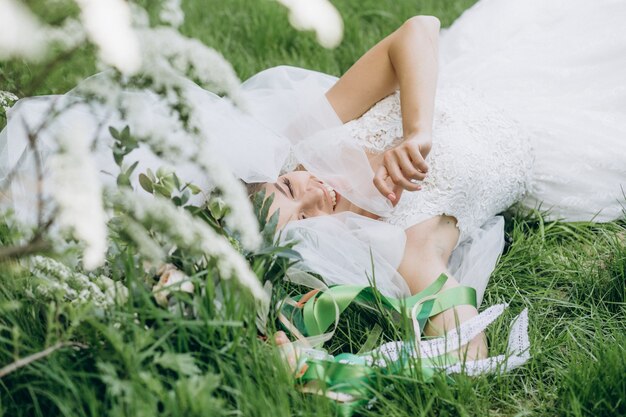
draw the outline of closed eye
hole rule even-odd
[[[287,178],[283,178],[283,182],[287,187],[290,193],[292,198],[295,198],[291,184],[290,180]]]

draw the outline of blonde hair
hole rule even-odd
[[[252,198],[253,195],[261,190],[266,183],[265,182],[255,183],[247,183],[242,181],[246,188],[248,197]]]

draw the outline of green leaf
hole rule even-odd
[[[130,130],[128,125],[126,125],[123,129],[120,136],[122,140],[127,141],[131,140],[130,134]]]
[[[151,194],[153,193],[153,184],[149,177],[142,173],[140,174],[139,175],[139,183],[142,188],[146,191]]]
[[[111,126],[109,126],[109,131],[112,137],[115,139],[119,140],[120,138],[120,134],[118,130]]]
[[[182,375],[191,376],[202,374],[200,368],[196,365],[195,360],[191,354],[185,353],[176,354],[176,353],[166,352],[155,357],[154,363],[164,368],[172,370]]]
[[[267,255],[276,255],[277,257],[281,257],[286,259],[290,259],[296,261],[302,261],[303,259],[300,253],[290,248],[284,247],[278,247],[273,245],[269,245],[253,253],[254,256]]]
[[[261,233],[264,241],[268,243],[273,243],[275,234],[277,227],[279,216],[280,209],[277,209],[271,216],[264,227]]]
[[[152,170],[149,167],[146,172],[146,173],[148,177],[151,181],[152,182],[156,182],[156,177]]]
[[[258,193],[257,205],[258,203],[258,212],[257,216],[259,220],[261,228],[264,228],[268,220],[269,210],[272,203],[274,199],[274,194],[272,194],[267,198],[265,198],[266,194],[264,189]]]
[[[125,155],[122,153],[116,152],[116,150],[114,148],[113,154],[115,162],[118,166],[121,166]]]
[[[117,180],[116,182],[118,186],[125,186],[130,187],[131,185],[129,176],[124,173],[122,173],[118,175]]]
[[[189,201],[190,195],[189,191],[184,191],[181,197],[181,201],[182,205],[186,204]]]
[[[163,185],[157,183],[153,183],[153,187],[154,191],[155,192],[167,198],[171,198],[171,192],[168,188],[163,186]]]
[[[175,186],[177,190],[179,190],[181,189],[181,185],[180,181],[178,177],[174,172],[172,175],[172,178]]]
[[[212,216],[217,220],[223,218],[226,212],[226,205],[223,200],[222,200],[218,198],[214,198],[209,202],[208,207],[209,210]]]
[[[361,354],[372,350],[379,344],[379,340],[382,334],[383,329],[380,325],[376,324],[370,331],[366,341],[362,346],[358,353]]]
[[[138,165],[139,161],[136,161],[126,170],[126,174],[129,178]]]
[[[192,194],[195,195],[201,193],[201,189],[197,186],[191,183],[190,183],[185,186],[190,189]]]
[[[176,189],[176,184],[174,180],[172,175],[167,175],[169,176],[164,176],[161,180],[161,184],[164,186],[171,192]]]

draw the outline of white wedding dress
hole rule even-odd
[[[406,228],[442,213],[456,217],[461,236],[449,268],[461,283],[475,287],[480,299],[503,246],[501,221],[493,217],[517,203],[520,208],[540,209],[549,220],[581,221],[610,221],[624,217],[626,184],[626,31],[621,23],[626,16],[626,2],[619,0],[525,0],[481,0],[440,35],[440,79],[436,98],[433,134],[433,147],[428,159],[431,168],[420,192],[404,193],[397,207],[380,214],[387,223]],[[311,138],[296,143],[291,169],[298,159],[306,168],[341,190],[331,173],[346,155],[340,142],[354,142],[369,152],[382,152],[402,139],[399,92],[380,101],[360,118],[342,125],[326,101],[317,98],[335,82],[335,77],[296,68],[277,67],[258,74],[243,84],[253,103],[258,103],[257,119],[290,137]],[[309,247],[316,246],[315,270],[325,272],[328,283],[358,283],[358,275],[351,278],[348,268],[320,267],[325,261],[331,265],[342,264],[341,243],[333,241],[330,231],[321,245],[308,235],[323,228],[312,220],[304,233],[293,233]],[[394,295],[407,290],[400,284],[386,286],[385,274],[377,274],[377,285]],[[367,253],[353,256],[357,265],[367,261]],[[380,197],[371,188],[364,205]],[[348,229],[356,236],[363,232],[352,224]],[[338,172],[351,175],[348,169]],[[375,239],[367,238],[370,247]]]

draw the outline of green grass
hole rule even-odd
[[[330,400],[300,394],[273,347],[257,338],[252,301],[231,283],[221,282],[224,309],[215,309],[215,272],[210,268],[196,277],[207,286],[206,294],[180,298],[180,306],[195,306],[198,319],[164,310],[152,301],[146,279],[131,248],[110,257],[112,273],[129,284],[131,295],[128,302],[106,311],[87,305],[70,304],[61,299],[45,300],[31,295],[38,282],[16,263],[0,263],[0,367],[62,341],[74,341],[81,345],[67,346],[0,379],[0,416],[253,416],[316,416],[339,415]],[[497,353],[505,349],[508,320],[528,306],[530,317],[531,361],[517,371],[498,376],[438,378],[431,382],[406,377],[379,376],[375,387],[378,399],[371,410],[360,410],[366,416],[626,416],[626,227],[624,222],[601,224],[544,223],[539,217],[508,217],[506,227],[512,241],[492,277],[482,305],[510,302],[510,310],[488,333],[492,350]],[[345,20],[345,39],[341,46],[332,52],[319,47],[310,33],[298,33],[287,25],[285,10],[270,0],[189,0],[184,3],[188,18],[181,31],[221,50],[243,80],[268,66],[285,64],[301,66],[337,75],[346,70],[361,54],[412,14],[435,14],[446,26],[475,1],[357,0],[335,1]],[[63,93],[95,71],[91,50],[80,50],[70,56],[60,58],[52,69],[18,62],[0,63],[0,88],[21,95]],[[389,333],[395,326],[386,319],[353,308],[344,318],[330,350],[357,352],[366,339],[374,319]],[[29,1],[53,23],[68,11],[56,2]],[[6,221],[0,221],[0,244],[5,245],[19,237]],[[266,267],[263,273],[277,280],[282,270]]]

